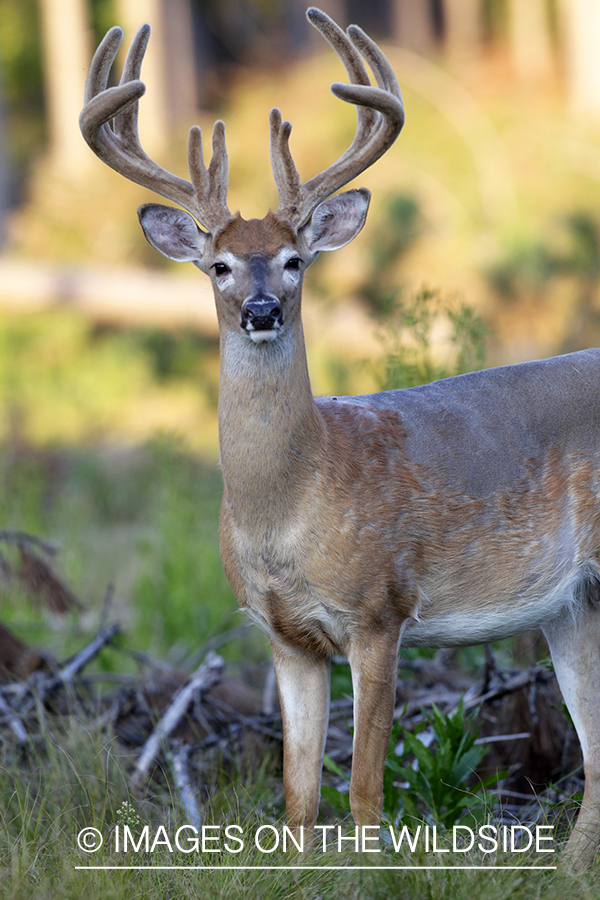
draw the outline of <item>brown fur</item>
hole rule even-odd
[[[226,224],[215,236],[215,253],[225,248],[236,255],[244,257],[258,253],[271,257],[286,245],[296,246],[296,232],[285,222],[270,210],[264,219],[244,220],[239,213]]]
[[[438,416],[429,411],[438,386],[399,394],[393,408],[386,398],[378,407],[367,398],[314,401],[310,390],[299,313],[292,323],[295,351],[285,365],[274,354],[272,369],[261,363],[254,378],[228,365],[227,352],[223,356],[220,406],[221,458],[225,485],[221,522],[221,550],[225,570],[238,599],[270,636],[284,716],[284,776],[290,824],[313,825],[318,805],[318,775],[327,718],[327,657],[336,651],[348,655],[355,689],[354,752],[350,796],[353,815],[358,824],[377,824],[382,806],[381,784],[395,697],[397,644],[402,632],[407,644],[427,644],[427,635],[443,646],[480,642],[554,622],[548,634],[551,646],[572,646],[574,624],[598,595],[593,579],[600,569],[600,463],[588,417],[584,420],[590,439],[569,428],[570,450],[557,441],[529,440],[527,455],[512,445],[491,474],[492,490],[484,490],[491,451],[481,452],[476,444],[485,414],[485,390],[471,392],[472,409],[456,406],[454,432],[440,439]],[[570,842],[571,858],[588,865],[597,841],[600,784],[588,751],[586,809]],[[459,490],[453,471],[455,441],[478,469],[472,490]],[[600,733],[587,708],[579,702],[574,717],[584,741]],[[583,354],[573,359],[573,367],[600,375],[600,361]],[[546,408],[553,421],[573,415],[568,399],[562,407],[552,399]],[[600,690],[600,666],[587,663],[586,673]],[[510,405],[518,396],[514,387],[504,395],[508,415],[516,416]],[[578,574],[587,564],[592,581],[578,589]],[[501,441],[494,428],[481,436],[487,441]],[[595,627],[577,637],[595,642]],[[486,388],[487,373],[480,373],[474,382]],[[421,396],[423,400],[413,415],[410,404]],[[517,414],[528,416],[527,400]],[[592,451],[584,452],[584,443],[591,439]],[[580,841],[584,826],[590,842]],[[575,680],[584,675],[571,668]],[[419,444],[413,438],[418,423]]]
[[[349,803],[357,824],[379,824],[382,806],[382,777],[394,706],[398,643],[453,645],[485,641],[540,625],[548,641],[561,687],[582,744],[586,781],[582,808],[568,846],[570,860],[589,866],[600,839],[600,589],[600,351],[594,351],[464,376],[415,389],[315,403],[311,392],[300,312],[303,270],[320,251],[344,246],[364,224],[369,195],[363,189],[325,200],[389,148],[405,120],[399,91],[379,50],[350,28],[347,39],[325,14],[312,9],[309,19],[329,38],[349,69],[363,82],[359,50],[364,50],[382,88],[370,87],[370,97],[385,90],[385,103],[367,100],[352,147],[331,167],[301,186],[289,152],[289,127],[275,110],[271,117],[272,161],[281,204],[296,227],[271,212],[262,221],[231,217],[225,203],[227,163],[222,124],[215,129],[213,159],[206,174],[195,168],[201,196],[167,177],[171,197],[201,219],[215,239],[211,239],[171,211],[150,242],[172,258],[190,259],[212,277],[221,337],[220,442],[224,488],[220,532],[223,566],[238,600],[269,634],[281,702],[284,731],[284,779],[288,817],[293,827],[315,825],[329,704],[329,654],[339,650],[349,657],[354,689],[354,751]],[[112,166],[142,184],[158,184],[137,145],[127,148],[96,140],[100,110],[120,101],[125,85],[106,96],[104,75],[119,42],[114,31],[92,66],[88,90],[95,100],[82,111],[82,130],[93,149]],[[251,290],[278,312],[271,328],[249,328],[243,314]],[[237,257],[225,273],[215,271],[215,254],[225,250]],[[296,268],[276,256],[287,247],[299,256]],[[199,147],[199,131],[191,132],[191,164]],[[248,258],[262,255],[259,280]]]

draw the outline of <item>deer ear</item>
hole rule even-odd
[[[153,247],[167,257],[179,262],[193,262],[198,264],[202,258],[207,240],[209,235],[200,229],[191,215],[179,209],[158,204],[145,204],[139,208],[138,213],[139,219],[146,238]]]
[[[314,252],[335,250],[344,246],[354,239],[365,223],[371,195],[367,189],[362,188],[336,195],[326,200],[316,208],[309,223],[305,227],[309,243],[310,250]]]

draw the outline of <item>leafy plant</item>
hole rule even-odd
[[[148,641],[154,653],[169,651],[172,659],[190,652],[219,632],[231,626],[232,615],[238,607],[223,574],[218,545],[218,521],[220,498],[220,485],[215,489],[216,475],[187,455],[180,446],[167,438],[152,443],[157,482],[149,515],[154,527],[138,545],[141,571],[134,588],[133,597],[137,613],[138,637]]]
[[[462,698],[454,713],[444,714],[434,704],[431,715],[426,714],[426,720],[412,734],[399,724],[393,729],[386,761],[384,777],[384,813],[392,821],[408,816],[412,819],[420,819],[449,829],[468,813],[479,821],[490,806],[490,797],[485,789],[497,781],[498,775],[488,776],[473,787],[469,787],[470,778],[488,750],[484,745],[476,743],[479,730],[473,717],[466,717]],[[396,757],[395,747],[400,736],[403,741],[404,752],[401,758]],[[427,745],[420,736],[427,728],[430,740]],[[414,763],[406,764],[409,756],[414,757]]]
[[[564,353],[599,344],[600,320],[596,301],[600,279],[600,224],[587,211],[574,211],[555,219],[540,237],[537,231],[535,238],[523,238],[506,250],[503,256],[485,274],[496,296],[504,307],[534,303],[537,309],[544,307],[550,310],[557,304],[565,313],[554,351]]]
[[[384,819],[394,822],[406,817],[449,829],[467,814],[481,821],[491,804],[491,796],[485,789],[498,780],[499,775],[490,775],[473,786],[469,786],[473,773],[487,752],[485,745],[476,743],[479,729],[473,717],[466,716],[462,699],[454,713],[444,714],[434,705],[431,715],[425,714],[426,720],[412,733],[399,722],[394,724],[385,763],[383,789],[384,796],[383,807]],[[322,786],[322,795],[338,814],[345,815],[350,811],[347,775],[327,754],[324,761],[325,768],[343,780],[341,787]],[[399,741],[403,741],[403,751],[400,757],[395,751]],[[427,744],[419,735],[426,730],[430,739]]]
[[[381,390],[411,387],[481,368],[485,359],[485,342],[486,326],[472,308],[463,303],[456,307],[443,301],[439,291],[423,288],[408,304],[396,300],[382,336],[382,341],[387,347],[380,383]]]
[[[326,753],[324,756],[324,768],[336,775],[342,782],[341,787],[342,789],[327,785],[322,785],[321,794],[338,815],[344,816],[350,813],[349,786],[349,778],[342,768],[337,765]]]
[[[370,258],[363,283],[359,289],[359,294],[373,314],[383,319],[392,316],[399,289],[398,282],[398,268],[399,262],[418,240],[424,229],[423,219],[417,200],[412,196],[393,192],[385,202],[384,215],[380,224],[372,233],[370,244]]]

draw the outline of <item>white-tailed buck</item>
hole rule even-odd
[[[186,211],[154,204],[140,207],[140,220],[149,243],[172,260],[191,261],[212,279],[220,330],[221,374],[219,405],[220,452],[224,487],[220,532],[223,567],[240,604],[267,633],[271,643],[284,723],[284,776],[289,822],[295,827],[315,825],[328,716],[330,655],[342,652],[350,662],[354,694],[354,744],[350,802],[357,824],[378,824],[382,807],[382,775],[394,709],[398,647],[474,645],[540,627],[548,640],[558,679],[583,747],[586,782],[582,808],[568,846],[568,858],[580,865],[591,864],[600,835],[600,351],[596,350],[465,375],[416,388],[355,397],[314,399],[309,381],[300,307],[304,272],[320,251],[339,249],[355,237],[364,224],[370,197],[364,188],[331,196],[385,153],[402,129],[404,114],[399,86],[385,56],[358,26],[343,31],[321,11],[310,8],[308,18],[342,58],[351,83],[331,85],[334,95],[357,106],[357,133],[349,149],[327,169],[302,185],[289,150],[290,126],[275,109],[270,116],[272,165],[280,200],[277,212],[249,222],[227,209],[227,158],[222,121],[215,124],[211,165],[204,167],[200,129],[191,128],[188,152],[191,183],[165,171],[143,153],[137,134],[138,102],[145,89],[139,78],[150,27],[142,26],[133,41],[120,85],[107,88],[108,74],[123,36],[119,27],[109,30],[91,64],[80,122],[86,142],[103,161],[128,178],[178,203]],[[371,84],[360,54],[370,65],[378,85]]]

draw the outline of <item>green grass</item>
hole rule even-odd
[[[61,571],[89,609],[62,622],[31,609],[20,589],[0,594],[0,615],[23,639],[51,649],[59,660],[80,647],[95,631],[107,581],[115,582],[116,598],[112,616],[125,622],[121,644],[129,650],[144,650],[175,663],[196,660],[206,642],[239,622],[235,602],[220,567],[217,539],[220,478],[216,467],[201,463],[175,442],[162,438],[139,450],[115,455],[76,451],[3,451],[1,517],[3,525],[31,531],[62,545]],[[141,800],[129,791],[133,757],[99,722],[82,714],[57,717],[40,712],[39,729],[26,751],[4,736],[0,745],[0,897],[5,898],[79,898],[85,894],[118,900],[156,897],[377,898],[517,898],[546,897],[555,900],[564,896],[600,897],[594,874],[573,881],[543,872],[504,872],[351,869],[339,872],[322,868],[340,863],[337,852],[317,853],[303,862],[319,868],[305,871],[77,871],[91,859],[77,847],[76,834],[84,827],[98,827],[108,842],[92,861],[96,864],[123,864],[124,858],[111,847],[111,834],[126,801],[153,833],[162,824],[171,836],[183,821],[169,771],[158,770]],[[205,760],[200,775],[200,803],[207,825],[239,825],[250,838],[261,825],[275,825],[280,834],[284,824],[284,803],[279,756],[263,749],[249,759],[240,753],[225,767],[214,756]],[[290,854],[261,854],[249,841],[240,855],[170,854],[164,847],[124,861],[169,865],[209,862],[253,866],[289,864]],[[399,865],[440,863],[422,850],[415,854],[343,855],[344,864]],[[254,628],[249,635],[226,647],[232,660],[265,660],[265,642]],[[129,656],[107,647],[96,662],[97,669],[130,671],[136,666]],[[330,818],[324,803],[321,822],[339,822],[341,817]],[[481,855],[459,860],[481,864]],[[505,857],[495,863],[514,864],[514,858]],[[526,854],[519,864],[533,862]]]
[[[325,854],[319,849],[300,858],[292,852],[262,852],[253,844],[257,829],[264,827],[262,849],[270,849],[269,831],[284,833],[280,810],[268,808],[274,799],[272,775],[263,772],[257,781],[248,775],[244,784],[238,771],[228,784],[220,783],[216,803],[206,802],[204,824],[213,826],[209,834],[220,839],[208,846],[220,849],[220,853],[178,851],[175,840],[176,829],[183,824],[175,797],[153,791],[140,800],[129,793],[127,771],[131,761],[125,751],[98,731],[74,722],[59,730],[48,731],[15,767],[5,744],[0,769],[0,869],[3,898],[78,898],[86,894],[111,898],[196,896],[284,898],[391,897],[466,898],[475,894],[493,898],[526,897],[558,898],[568,882],[570,896],[597,896],[593,874],[572,879],[543,872],[461,872],[409,870],[391,871],[368,870],[373,866],[404,866],[448,864],[451,857],[425,853],[422,847],[413,854],[406,851],[356,855],[351,849],[339,854],[335,847]],[[223,866],[317,866],[316,870],[269,871],[217,869],[213,871],[78,871],[76,865],[191,865]],[[137,840],[147,824],[150,844],[158,832],[163,843],[150,852],[121,852],[116,851],[114,829],[118,825],[122,836],[125,823]],[[105,845],[95,854],[86,854],[76,846],[79,830],[92,827],[101,831]],[[497,865],[527,865],[540,860],[501,855],[492,861]],[[482,855],[466,854],[459,857],[459,865],[480,865]],[[237,826],[235,834],[245,845],[238,854],[239,844],[224,833],[227,826]],[[349,865],[346,871],[327,871],[322,866]],[[174,852],[164,842],[165,835],[171,842]],[[542,863],[555,862],[546,856]]]
[[[185,436],[188,445],[215,459],[217,446],[216,403],[218,392],[218,347],[215,341],[202,338],[191,330],[167,335],[154,329],[100,327],[73,310],[58,310],[23,316],[4,312],[0,318],[0,400],[4,413],[0,422],[0,441],[24,443],[35,446],[92,446],[102,444],[134,446],[162,431]]]
[[[221,852],[183,852],[176,847],[175,833],[183,823],[175,797],[149,793],[141,800],[129,793],[127,771],[131,761],[125,752],[99,731],[74,722],[59,732],[49,733],[15,765],[5,744],[0,771],[0,875],[2,900],[67,899],[87,896],[121,900],[150,897],[171,898],[223,897],[228,898],[322,898],[421,898],[463,900],[477,896],[495,900],[600,896],[597,874],[577,876],[519,868],[515,871],[378,870],[374,866],[482,865],[481,854],[441,855],[417,850],[413,855],[409,851],[356,854],[350,849],[339,854],[335,846],[325,854],[319,848],[300,857],[291,851],[261,852],[253,843],[258,829],[263,828],[263,851],[270,849],[269,833],[284,834],[280,810],[267,808],[274,798],[272,776],[263,773],[257,781],[240,782],[238,771],[228,784],[220,784],[217,803],[206,802],[204,824],[212,827],[208,835],[219,839],[207,845]],[[119,866],[211,865],[215,870],[81,871],[75,867],[88,865]],[[99,852],[90,855],[77,848],[77,836],[82,828],[97,828],[105,840]],[[150,845],[158,834],[160,842],[151,853],[144,849],[123,851],[123,825],[128,825],[134,838],[139,841],[147,825]],[[541,859],[498,854],[491,862],[498,866],[539,864]],[[261,871],[258,866],[306,866],[301,869]],[[184,850],[192,846],[184,841],[193,834],[187,830],[179,840]],[[115,825],[120,827],[120,851],[115,848]],[[344,871],[331,871],[324,866],[348,866]],[[556,860],[549,855],[540,862],[552,865]],[[232,870],[224,866],[246,866],[247,870]],[[237,826],[226,835],[225,827]],[[173,852],[164,841],[169,838]]]
[[[59,659],[74,651],[96,630],[107,585],[112,584],[116,592],[110,617],[123,622],[123,639],[132,650],[143,650],[175,664],[201,652],[203,647],[221,633],[244,623],[223,572],[218,548],[218,520],[222,486],[218,468],[185,452],[177,442],[163,437],[140,449],[108,453],[40,451],[5,448],[0,457],[0,527],[32,533],[57,544],[61,549],[56,566],[84,606],[83,613],[73,613],[64,620],[49,618],[41,610],[32,608],[22,590],[13,584],[0,593],[0,619],[14,629],[24,641],[45,645]],[[265,643],[256,629],[222,650],[228,656],[265,659]],[[133,665],[107,649],[100,658],[103,667],[123,669]],[[0,548],[7,557],[10,549]]]

